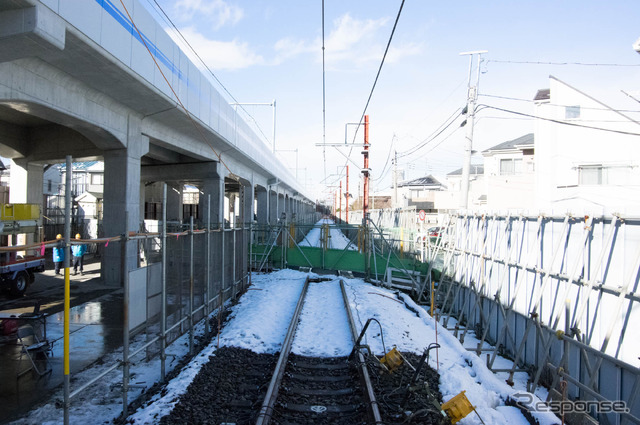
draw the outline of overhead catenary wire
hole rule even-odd
[[[359,129],[362,124],[374,92],[380,75],[396,29],[401,15],[405,0],[402,0],[390,35],[380,64],[366,103],[355,131],[352,144],[347,157],[351,156],[353,149],[353,144],[355,142]]]
[[[406,0],[402,0],[400,7],[397,14],[396,19],[389,38],[379,67],[366,103],[357,127],[354,136],[354,143],[359,129],[359,128],[363,121],[375,89],[388,52],[399,21],[404,4]]]
[[[322,109],[323,131],[323,153],[324,175],[325,180],[327,176],[326,165],[326,79],[325,56],[325,15],[324,0],[322,0],[322,100],[323,104]]]

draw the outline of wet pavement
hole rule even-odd
[[[64,278],[54,276],[53,269],[37,274],[34,284],[29,287],[24,297],[14,300],[0,296],[0,312],[4,314],[19,314],[33,311],[34,304],[39,301],[41,305],[40,311],[46,313],[46,334],[47,340],[53,344],[52,355],[49,359],[52,372],[40,378],[34,371],[28,371],[31,364],[26,355],[21,355],[21,348],[14,336],[0,336],[0,402],[3,407],[0,411],[0,424],[20,417],[34,406],[47,400],[53,389],[63,384],[63,312]],[[105,354],[122,345],[122,290],[104,285],[100,277],[100,263],[85,264],[85,275],[71,276],[70,347],[70,369],[71,375],[84,369],[98,360]],[[44,334],[45,327],[37,321],[31,321],[38,334]],[[44,360],[39,360],[38,367],[45,366]],[[21,376],[17,375],[23,371],[27,371]]]

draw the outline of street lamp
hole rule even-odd
[[[639,37],[633,45],[633,47],[636,52],[640,54],[640,39]]]

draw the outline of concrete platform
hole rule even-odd
[[[3,407],[0,411],[0,424],[15,419],[27,412],[34,406],[47,399],[53,389],[63,384],[63,315],[64,279],[54,275],[53,269],[38,274],[34,283],[28,289],[24,297],[18,299],[0,298],[0,312],[5,313],[19,314],[32,311],[36,301],[41,303],[40,311],[46,313],[46,327],[47,339],[53,343],[53,356],[49,358],[53,372],[41,378],[32,370],[18,378],[18,373],[28,369],[31,365],[29,359],[24,355],[20,359],[20,347],[15,339],[5,338],[0,345],[0,402]],[[85,275],[71,276],[70,351],[70,367],[72,376],[95,362],[105,354],[122,345],[122,290],[104,285],[100,275],[100,262],[85,264]]]

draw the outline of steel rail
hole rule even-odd
[[[296,331],[299,320],[299,316],[303,306],[309,284],[309,278],[307,276],[299,299],[286,335],[284,340],[280,354],[271,380],[257,419],[255,425],[266,425],[270,422],[274,408],[274,405],[278,395],[279,388],[283,378],[285,369]]]
[[[369,406],[371,419],[374,424],[382,424],[382,420],[369,375],[364,356],[359,349],[357,353],[358,368],[361,379],[365,388],[365,392]],[[343,280],[340,278],[340,286],[343,298],[344,306],[346,311],[350,329],[354,343],[354,345],[358,338],[358,333],[351,311]]]

